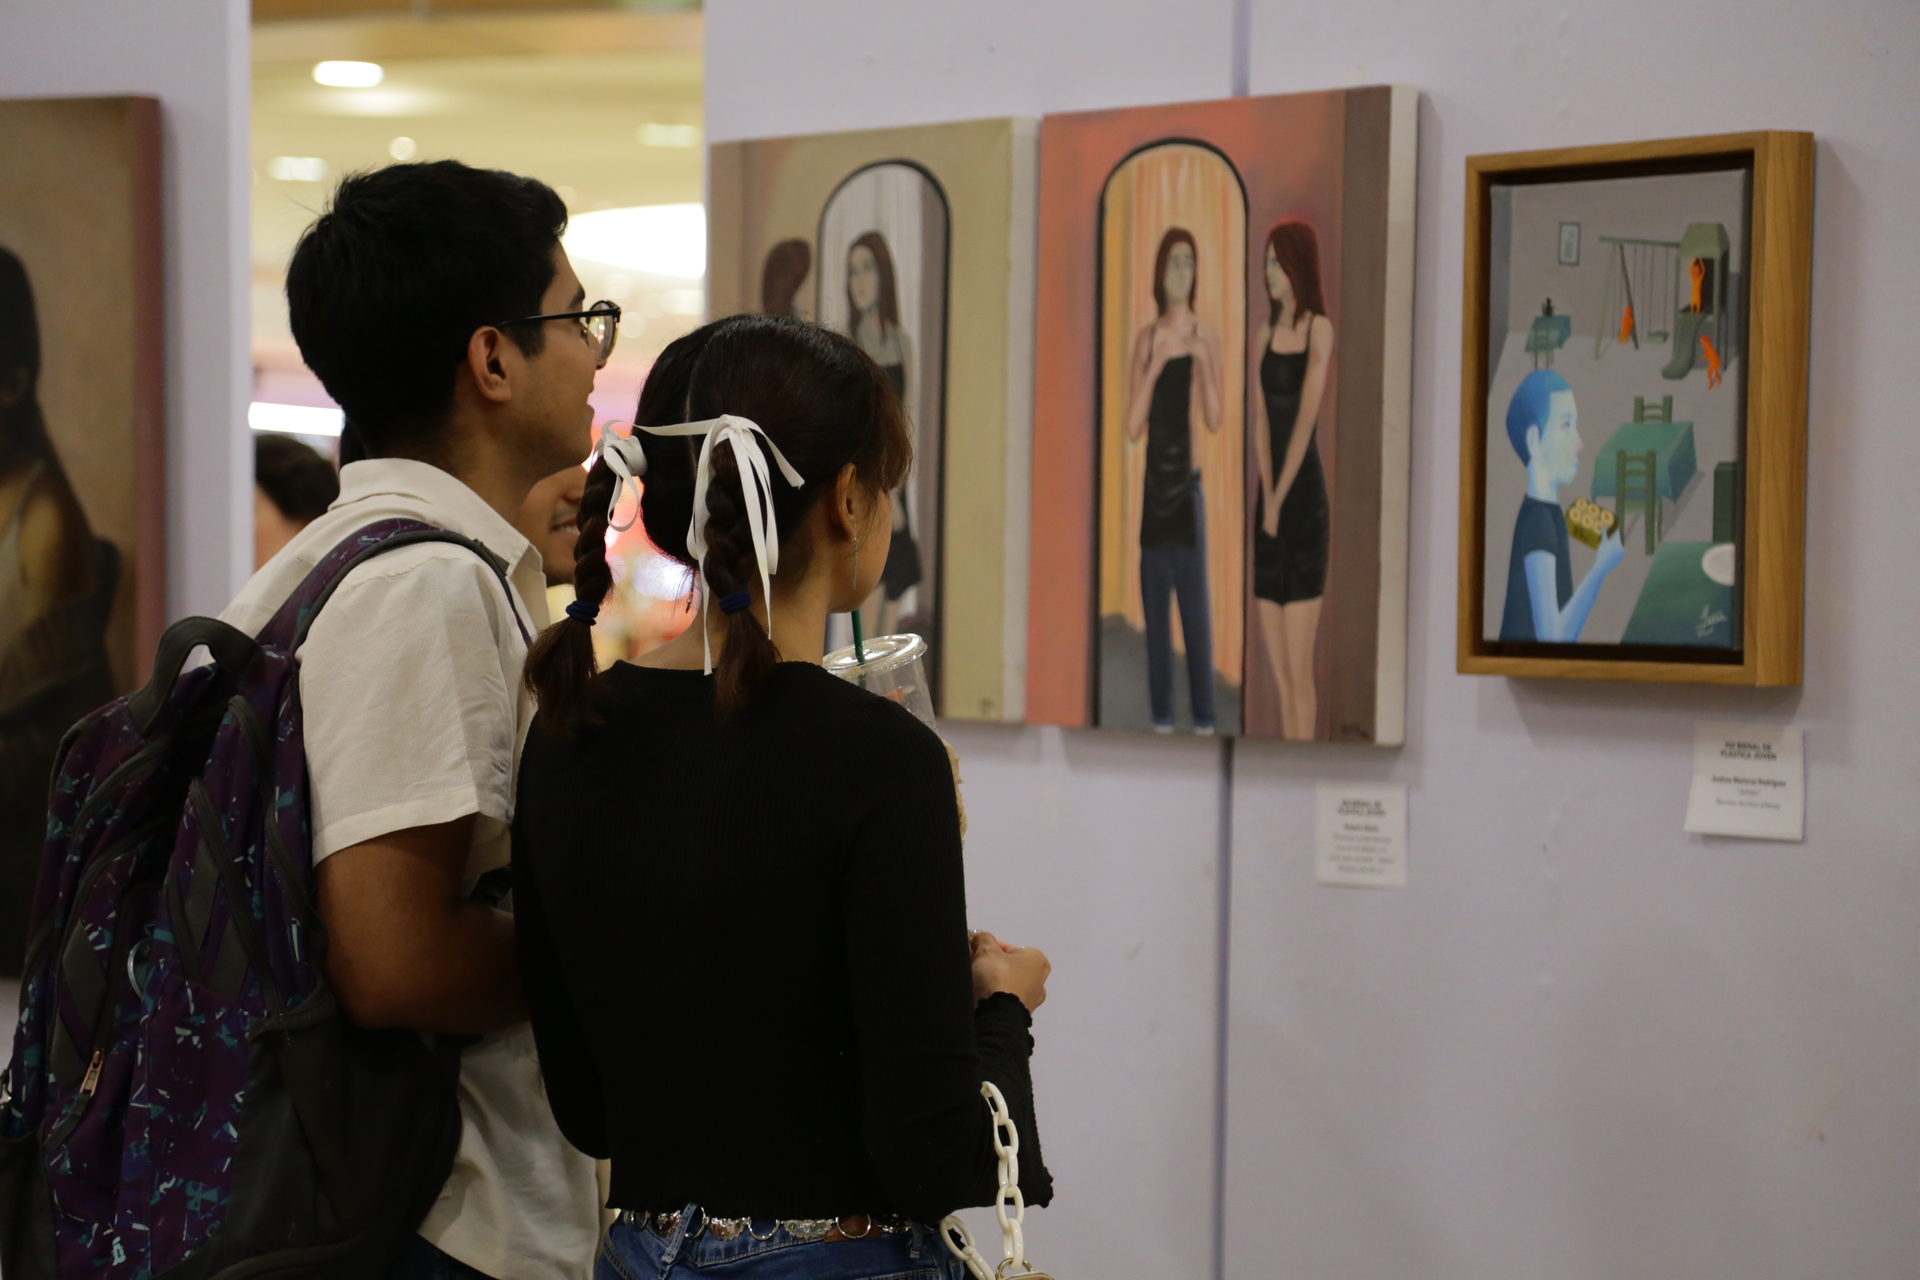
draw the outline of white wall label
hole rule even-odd
[[[1697,721],[1693,780],[1685,827],[1686,832],[1791,841],[1804,840],[1804,776],[1803,732],[1799,727],[1731,722]]]
[[[1406,886],[1407,792],[1405,784],[1360,784],[1321,782],[1317,784],[1317,837],[1316,880],[1325,885],[1380,887]]]

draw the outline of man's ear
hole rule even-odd
[[[1541,445],[1542,433],[1538,424],[1527,427],[1525,438],[1527,449],[1527,459],[1530,464],[1537,456]]]
[[[512,388],[507,366],[508,349],[517,352],[511,341],[500,329],[488,326],[475,330],[469,339],[464,366],[480,395],[491,402],[504,403],[512,398]]]

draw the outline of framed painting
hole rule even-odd
[[[1381,87],[1047,116],[1042,122],[1028,665],[1028,721],[1126,730],[1392,744],[1404,741],[1405,622],[1416,90]]]
[[[23,957],[23,933],[46,822],[48,781],[58,742],[83,714],[138,685],[166,617],[159,105],[155,99],[122,97],[0,100],[0,974],[17,974]]]
[[[1806,410],[1814,145],[1810,133],[1765,132],[1468,158],[1457,665],[1461,673],[1756,685],[1795,685],[1801,675]]]
[[[715,316],[752,311],[811,319],[854,337],[884,369],[902,394],[914,436],[915,466],[894,496],[895,522],[881,584],[860,612],[867,636],[909,631],[925,639],[938,714],[961,719],[1018,721],[1025,705],[1026,522],[1031,400],[1035,122],[1005,119],[731,142],[712,147],[709,206],[709,312]],[[851,643],[850,618],[830,620],[829,648]]]

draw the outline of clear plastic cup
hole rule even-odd
[[[931,728],[937,729],[932,698],[924,661],[928,645],[919,635],[899,634],[866,639],[863,643],[865,662],[860,662],[852,645],[826,655],[823,664],[827,671],[878,695],[899,702],[911,713]]]

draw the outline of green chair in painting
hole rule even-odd
[[[1615,451],[1614,506],[1617,527],[1623,528],[1627,514],[1636,507],[1642,512],[1646,553],[1651,557],[1657,549],[1663,532],[1663,507],[1658,480],[1658,451],[1632,452],[1622,449]]]
[[[1674,397],[1669,394],[1656,397],[1634,396],[1632,421],[1621,424],[1601,447],[1595,459],[1591,495],[1596,502],[1611,498],[1615,513],[1622,521],[1631,509],[1644,511],[1647,553],[1652,556],[1664,535],[1664,500],[1679,502],[1697,471],[1692,422],[1674,422]]]
[[[1662,397],[1659,405],[1650,405],[1644,396],[1636,395],[1634,398],[1633,423],[1653,422],[1672,423],[1673,395],[1667,394]]]

